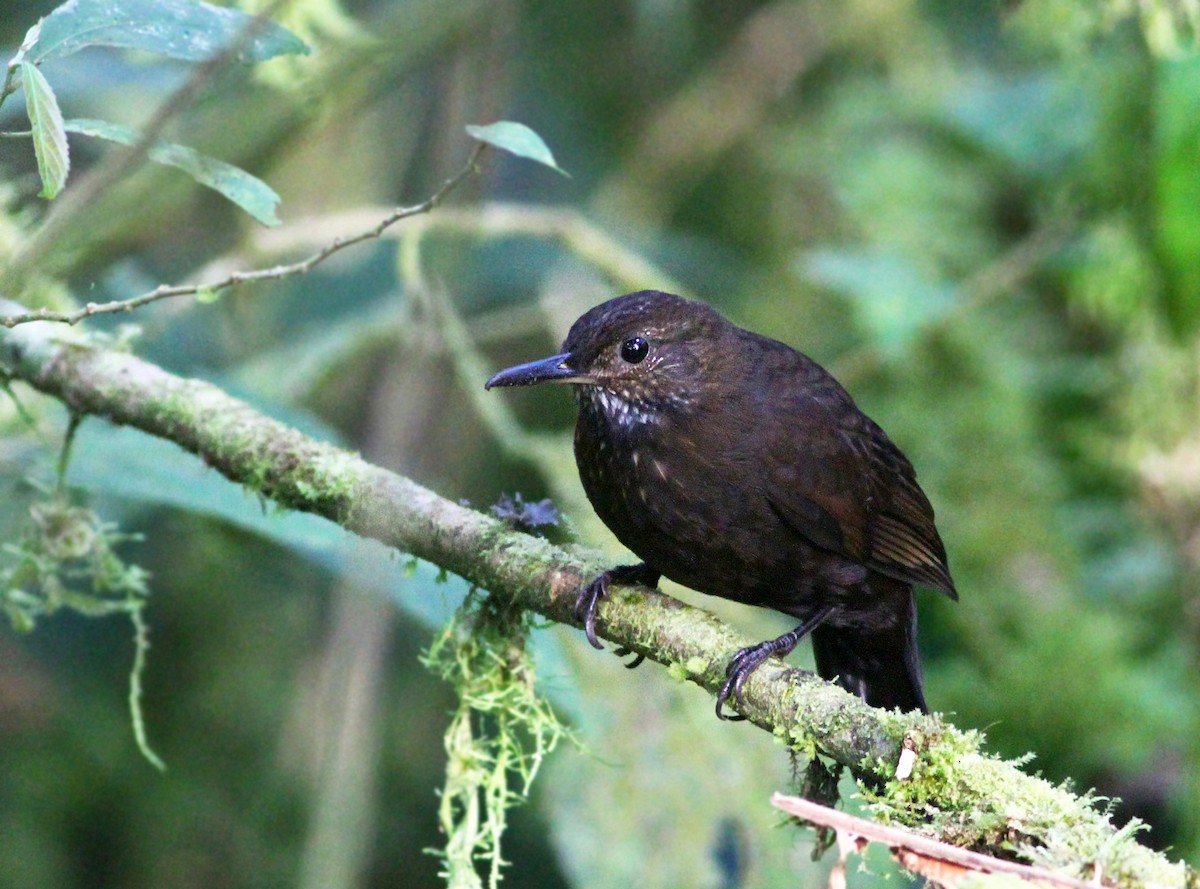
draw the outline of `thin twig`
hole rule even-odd
[[[689,296],[689,288],[681,281],[674,278],[661,266],[648,259],[620,238],[576,209],[500,202],[488,202],[468,209],[454,208],[419,220],[403,230],[403,238],[421,237],[430,232],[448,232],[490,238],[525,236],[559,242],[575,258],[597,269],[618,287],[631,290],[653,287]],[[286,228],[260,229],[255,232],[254,247],[269,254],[311,247],[322,239],[324,231],[343,225],[357,224],[375,210],[360,208],[301,220]]]
[[[50,321],[73,325],[91,316],[129,312],[148,304],[173,297],[204,293],[214,294],[252,282],[280,279],[306,273],[335,253],[358,243],[380,237],[385,230],[400,220],[429,212],[435,208],[464,180],[477,170],[477,162],[487,145],[478,142],[463,168],[423,202],[407,207],[396,208],[371,228],[349,236],[339,237],[308,257],[295,263],[250,271],[236,272],[214,282],[184,285],[162,285],[137,297],[103,303],[89,303],[75,312],[58,312],[42,309],[15,315],[0,316],[0,325],[10,328],[33,321]]]
[[[6,98],[16,92],[18,87],[15,84],[15,76],[18,69],[16,65],[8,67],[2,86],[0,84],[0,104],[1,106]]]
[[[7,64],[6,74],[3,83],[0,87],[0,106],[2,106],[5,100],[19,89],[15,79],[21,63],[29,50],[36,42],[40,34],[43,18],[39,20],[27,33],[17,52]]]

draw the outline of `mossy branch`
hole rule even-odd
[[[497,520],[457,504],[349,452],[309,438],[203,381],[181,378],[129,354],[92,345],[63,327],[40,322],[0,331],[0,358],[8,374],[64,402],[77,415],[95,415],[174,442],[229,478],[290,509],[321,515],[351,531],[420,557],[554,621],[577,624],[572,608],[577,589],[606,565],[595,552],[559,546],[511,530]],[[873,785],[885,785],[874,806],[877,817],[956,844],[1011,857],[1014,851],[1042,866],[1115,885],[1198,886],[1196,873],[1137,843],[1129,829],[1117,831],[1096,805],[983,752],[979,733],[956,729],[938,716],[904,715],[877,710],[807,672],[770,661],[746,682],[744,714],[749,720],[804,754],[830,757]],[[672,674],[716,693],[731,655],[750,642],[707,612],[644,588],[619,588],[600,610],[599,635],[667,666]],[[902,781],[893,777],[905,742],[918,753],[912,776]],[[25,308],[0,300],[0,313],[20,314]]]

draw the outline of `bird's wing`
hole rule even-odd
[[[918,485],[910,462],[875,423],[860,412],[838,384],[828,377],[816,381],[787,405],[793,423],[764,423],[769,432],[766,491],[771,506],[784,522],[815,545],[834,551],[875,571],[909,582],[932,586],[958,598],[947,567],[944,547],[935,526],[932,506]]]

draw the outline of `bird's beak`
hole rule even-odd
[[[565,353],[502,370],[490,378],[485,384],[485,388],[524,386],[547,382],[569,383],[574,382],[590,382],[592,378],[567,365],[572,353]]]

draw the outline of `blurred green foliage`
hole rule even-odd
[[[71,213],[16,296],[30,303],[128,298],[159,285],[289,261],[430,195],[469,155],[463,125],[518,119],[542,134],[571,178],[494,152],[451,202],[406,249],[386,238],[345,252],[310,275],[202,301],[165,302],[139,312],[138,353],[176,372],[203,376],[316,435],[342,441],[448,495],[486,507],[506,491],[556,499],[577,537],[622,557],[582,500],[569,450],[572,407],[564,392],[518,392],[484,414],[468,373],[548,354],[580,311],[618,291],[674,281],[746,325],[790,342],[829,366],[911,457],[938,513],[962,602],[921,597],[928,699],[1011,757],[1033,751],[1044,774],[1123,800],[1115,812],[1151,822],[1150,844],[1200,858],[1200,292],[1200,69],[1188,4],[1038,0],[1026,2],[555,2],[296,0],[279,13],[315,53],[221,73],[163,135],[248,169],[280,193],[282,226],[269,234],[174,170],[145,169]],[[0,886],[437,886],[437,809],[452,694],[417,662],[466,590],[307,517],[277,514],[167,444],[87,420],[68,477],[78,501],[146,542],[116,547],[121,560],[148,570],[150,654],[144,679],[147,734],[169,771],[150,769],[133,744],[125,696],[132,648],[127,622],[51,617],[29,635],[0,630]],[[588,750],[557,749],[506,839],[506,886],[767,886],[822,881],[829,864],[808,862],[811,838],[774,825],[766,798],[793,780],[785,754],[758,730],[715,722],[709,699],[650,664],[632,673],[560,627],[531,634],[542,687]],[[65,114],[141,126],[189,71],[93,49],[43,67]],[[20,540],[66,425],[63,408],[17,387],[26,413],[0,406],[3,539]],[[28,242],[48,211],[27,142],[1,139],[0,268]],[[0,2],[0,39],[13,51],[45,4]],[[781,628],[778,617],[692,596],[755,634]],[[72,178],[93,169],[106,147],[72,140]],[[21,129],[18,105],[0,108],[0,130]],[[593,233],[621,244],[596,263]],[[514,439],[508,409],[531,435]]]

